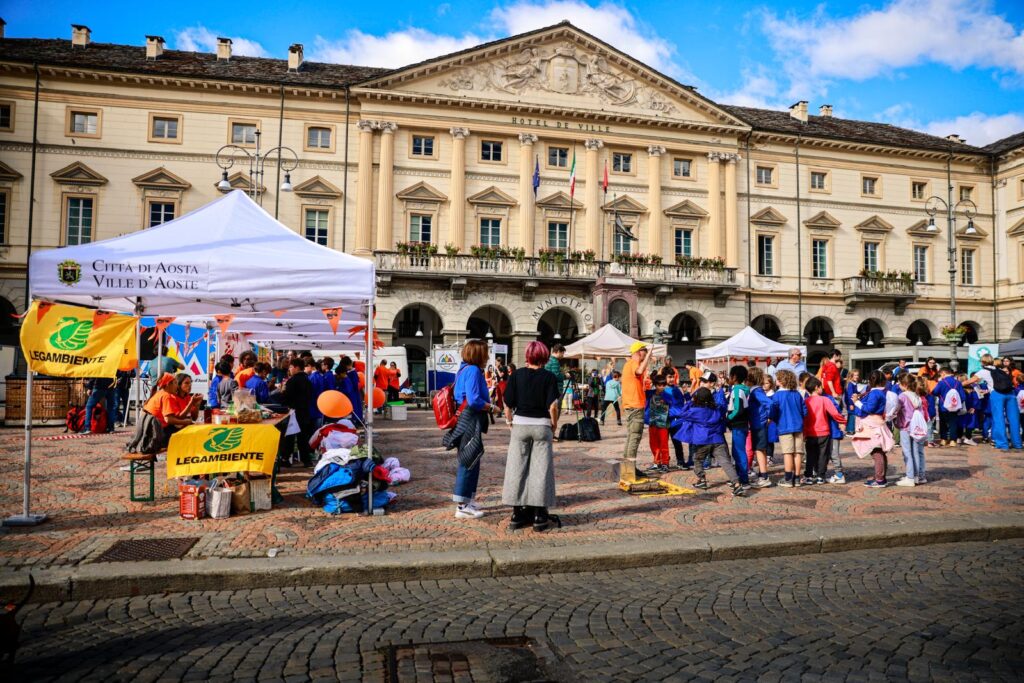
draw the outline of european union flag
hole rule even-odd
[[[539,163],[539,157],[535,157],[535,167],[534,172],[532,178],[532,184],[534,193],[536,198],[540,184]]]

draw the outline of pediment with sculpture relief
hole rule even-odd
[[[550,108],[553,114],[595,111],[717,126],[747,128],[745,124],[707,99],[569,24],[561,24],[481,46],[395,71],[361,85],[359,89],[395,92],[458,100],[473,100],[493,103],[508,111],[503,102],[514,102],[523,109]]]

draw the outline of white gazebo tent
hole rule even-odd
[[[591,334],[567,346],[565,356],[573,358],[628,358],[630,354],[630,346],[637,341],[622,332],[611,324],[606,324]],[[648,348],[657,356],[664,357],[667,353],[667,347],[663,344],[648,344]]]
[[[235,191],[168,223],[113,239],[33,253],[29,266],[30,297],[137,315],[170,316],[213,324],[221,316],[240,319],[237,331],[255,333],[265,330],[301,326],[304,332],[333,338],[340,344],[350,340],[347,331],[356,325],[366,326],[352,341],[361,339],[369,366],[372,362],[375,291],[374,263],[313,243],[273,218],[241,191]],[[35,524],[41,516],[30,514],[32,372],[28,373],[26,385],[25,489],[23,515],[7,520],[12,524]],[[367,447],[372,448],[372,395],[367,392]],[[326,316],[337,315],[339,322],[336,336]]]
[[[698,364],[718,372],[726,370],[730,365],[745,364],[751,360],[760,365],[766,366],[773,360],[786,358],[792,346],[773,341],[760,334],[748,325],[735,335],[711,348],[697,350],[696,357]],[[806,352],[805,347],[800,346],[801,351]]]

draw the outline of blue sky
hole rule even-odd
[[[0,9],[10,37],[69,37],[69,23],[89,24],[95,41],[142,44],[144,34],[162,34],[172,48],[212,51],[216,35],[233,37],[236,53],[284,57],[291,42],[304,43],[308,59],[380,66],[398,66],[566,19],[718,101],[782,109],[798,99],[808,99],[813,113],[821,103],[833,103],[836,116],[893,123],[937,134],[958,133],[977,146],[1024,129],[1024,3],[1019,0],[896,0],[865,2],[634,0],[457,0],[429,3],[394,0],[383,2],[266,3],[249,12],[234,3],[178,1],[170,12],[156,10],[167,6],[150,3],[49,1],[42,13],[37,3],[0,0]]]

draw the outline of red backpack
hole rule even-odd
[[[454,382],[437,391],[432,400],[432,406],[436,422],[438,427],[443,430],[448,430],[454,428],[458,421],[460,413],[465,406],[465,401],[457,407],[454,396]]]
[[[107,412],[102,405],[95,405],[93,411],[90,429],[91,433],[106,434],[108,427],[108,417]]]
[[[72,406],[66,414],[65,423],[66,427],[65,432],[70,432],[77,433],[81,431],[84,426],[86,412],[84,407],[78,406]]]

